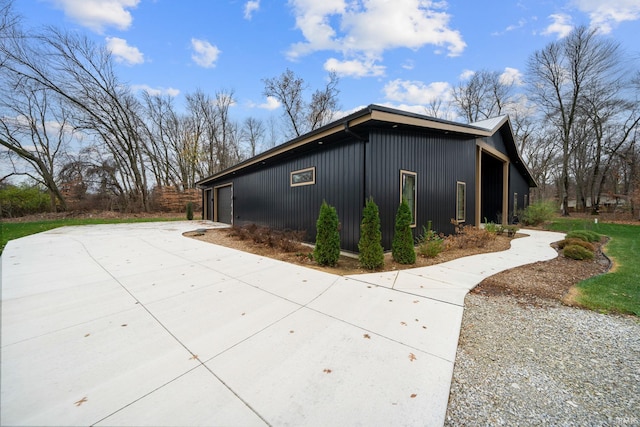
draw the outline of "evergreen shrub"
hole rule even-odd
[[[402,203],[399,205],[395,220],[395,230],[392,243],[392,256],[395,261],[401,264],[414,264],[416,260],[416,255],[414,247],[413,235],[411,230],[412,216],[407,200],[403,199]]]
[[[193,220],[194,215],[193,210],[193,204],[192,202],[188,202],[186,205],[186,214],[187,220]]]
[[[574,230],[567,233],[566,238],[575,238],[583,240],[591,243],[600,241],[601,235],[597,233],[590,230]]]
[[[384,266],[384,254],[381,242],[382,237],[380,229],[380,225],[379,210],[372,197],[367,200],[363,213],[363,218],[361,224],[361,228],[360,239],[358,244],[359,254],[359,261],[363,267],[372,270]]]
[[[595,248],[593,244],[586,241],[582,239],[574,238],[568,238],[558,242],[558,246],[561,250],[562,249],[567,246],[572,245],[576,245],[581,246],[590,251],[594,252]]]
[[[313,256],[317,263],[321,265],[334,266],[337,264],[340,254],[340,247],[339,224],[337,212],[335,207],[329,205],[323,200],[316,225],[317,229],[316,241]]]
[[[582,246],[574,245],[568,245],[564,247],[563,253],[565,257],[577,260],[590,260],[594,258],[594,252],[590,251]]]

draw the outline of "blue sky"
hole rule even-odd
[[[181,0],[16,0],[14,6],[28,28],[51,24],[84,33],[96,42],[109,46],[117,62],[119,76],[136,90],[171,94],[181,106],[185,95],[199,89],[212,95],[218,90],[233,90],[237,101],[231,113],[236,120],[281,114],[277,103],[264,97],[262,79],[277,76],[289,68],[306,81],[312,90],[324,84],[328,70],[335,70],[340,76],[340,108],[345,113],[373,103],[424,113],[423,105],[435,98],[447,98],[447,90],[464,76],[481,69],[499,71],[518,85],[522,82],[527,59],[534,51],[567,34],[573,26],[582,24],[600,27],[601,34],[617,39],[631,58],[640,59],[640,0],[459,0],[437,1],[413,0]]]

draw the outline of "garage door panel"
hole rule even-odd
[[[228,224],[232,224],[232,186],[226,186],[217,188],[217,220],[222,223]]]

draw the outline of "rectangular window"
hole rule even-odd
[[[315,167],[311,167],[309,168],[303,169],[291,172],[290,177],[290,186],[294,187],[295,186],[311,185],[315,184]]]
[[[525,208],[529,205],[528,202],[528,195],[526,194],[525,193],[524,198],[523,208]]]
[[[416,226],[416,220],[417,216],[416,212],[417,202],[417,175],[415,172],[411,172],[402,170],[400,171],[401,183],[401,196],[400,203],[402,202],[402,198],[406,200],[408,204],[412,214],[412,222],[411,226],[414,227]]]
[[[518,207],[518,193],[514,193],[513,206],[513,214],[516,215],[517,215]]]
[[[466,183],[457,181],[456,189],[456,220],[458,223],[465,222],[466,218]]]

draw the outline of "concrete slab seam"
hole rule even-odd
[[[464,304],[458,304],[432,297],[430,297],[415,293],[399,289],[395,289],[391,287],[387,287],[382,285],[376,284],[371,283],[364,280],[358,279],[355,277],[358,275],[353,275],[348,277],[348,279],[353,280],[357,282],[373,286],[386,288],[394,292],[397,292],[429,300],[431,300],[458,307],[464,307]],[[465,290],[467,289],[461,288],[456,288],[459,290]],[[469,292],[467,291],[465,294]]]
[[[106,420],[110,417],[138,402],[154,393],[179,379],[188,374],[199,368],[201,366],[197,365],[190,369],[189,369],[176,377],[164,383],[152,390],[133,400],[127,404],[107,415],[95,422],[91,424],[92,427]]]
[[[203,362],[201,363],[207,363],[219,356],[231,350],[239,345],[256,336],[287,318],[304,309],[307,309],[318,312],[306,306],[320,297],[330,289],[341,278],[337,276],[333,283],[324,290],[310,301],[303,305],[289,300],[283,297],[284,300],[292,303],[298,306],[298,308],[276,320],[275,320],[266,326],[250,335],[230,346],[219,352]]]
[[[225,382],[202,362],[197,357],[185,344],[162,323],[144,304],[140,301],[114,276],[98,261],[93,256],[83,242],[78,241],[85,250],[90,258],[101,268],[108,274],[144,309],[160,327],[164,330],[193,357],[203,366],[225,387],[241,401],[253,412],[266,423],[270,425],[253,407]],[[120,410],[124,409],[124,407],[119,409]]]
[[[86,321],[70,325],[60,329],[52,330],[48,332],[33,336],[17,341],[7,345],[0,345],[0,348],[6,349],[6,348],[32,340],[44,337],[48,335],[55,334],[66,330],[71,329],[103,319],[111,317],[115,315],[135,310],[135,306],[134,308],[127,309],[111,313],[106,314],[102,316],[96,317]]]

